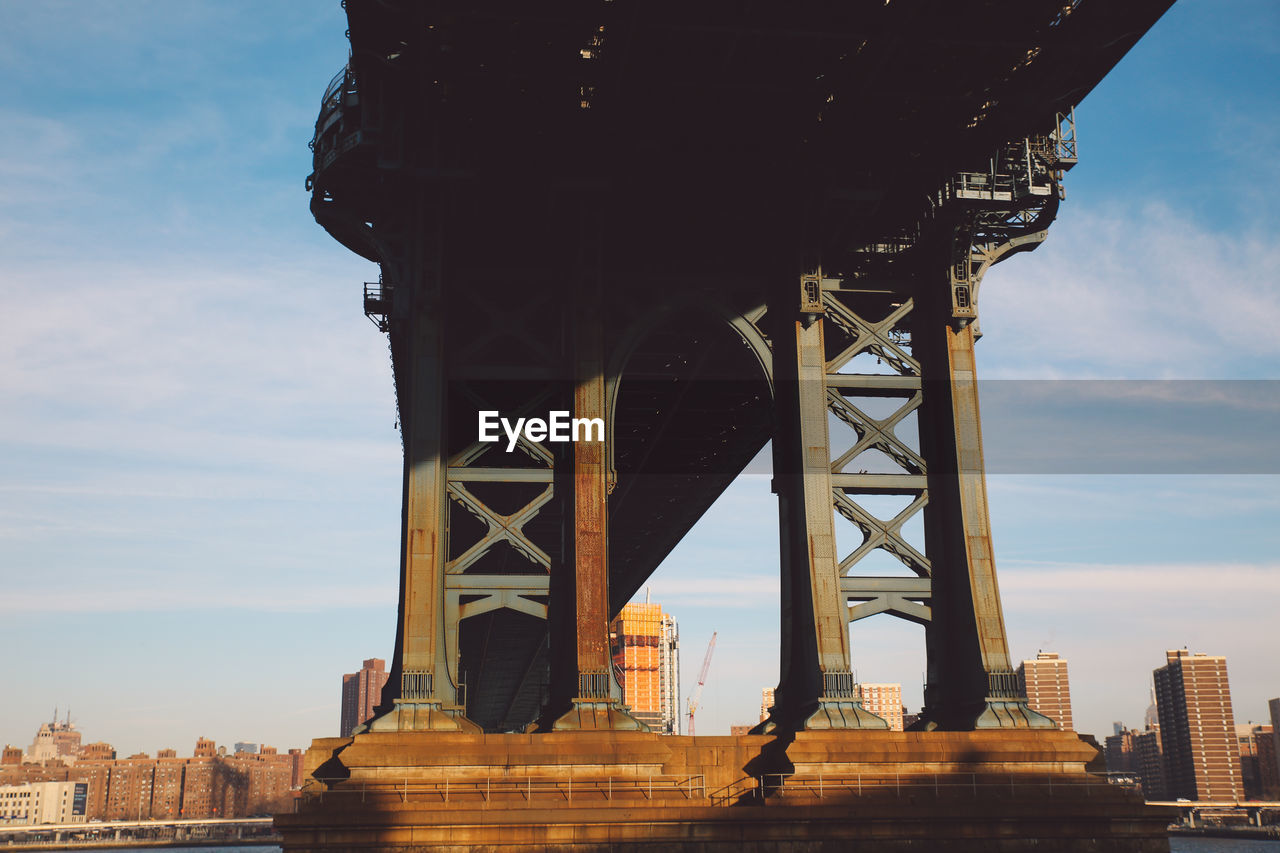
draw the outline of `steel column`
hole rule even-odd
[[[581,441],[573,443],[573,531],[572,544],[576,641],[577,688],[570,710],[552,723],[552,730],[601,729],[647,730],[646,726],[626,713],[621,706],[621,690],[614,677],[608,635],[609,604],[608,587],[608,509],[611,426],[607,403],[607,387],[603,297],[598,275],[581,275],[570,328],[574,384],[573,418],[600,419],[605,423],[604,441]]]
[[[480,728],[466,718],[458,699],[457,684],[450,675],[444,640],[445,573],[447,525],[447,464],[445,438],[446,371],[441,242],[435,228],[427,223],[420,197],[413,208],[415,213],[410,231],[422,236],[410,242],[398,268],[397,286],[408,322],[393,325],[405,356],[397,366],[404,391],[401,414],[405,458],[400,627],[392,673],[399,673],[391,708],[366,724],[370,731],[438,730],[476,731]]]
[[[974,355],[974,325],[959,325],[933,311],[919,348],[929,394],[922,409],[921,442],[934,464],[929,473],[930,506],[926,509],[926,540],[934,564],[933,621],[927,630],[928,670],[923,718],[927,727],[956,728],[1055,728],[1055,722],[1029,708],[1011,665],[996,577],[986,494]]]
[[[558,513],[557,494],[569,491],[557,478],[567,469],[554,446],[521,433],[510,451],[504,442],[483,442],[470,426],[481,410],[497,410],[514,418],[537,416],[565,405],[557,386],[546,380],[560,374],[564,364],[562,305],[548,296],[530,298],[505,273],[472,267],[455,289],[452,314],[468,318],[465,335],[459,335],[448,345],[449,408],[453,410],[452,423],[468,425],[450,437],[447,475],[449,554],[445,567],[444,641],[448,671],[454,683],[462,685],[470,719],[489,728],[514,723],[505,713],[495,718],[493,705],[481,706],[486,675],[484,667],[462,658],[463,621],[489,614],[489,632],[515,614],[547,621],[553,573],[564,562],[561,550],[544,536],[539,542],[526,527],[536,527],[543,512]],[[518,298],[525,312],[519,316],[491,311],[494,304],[511,304]],[[514,565],[502,558],[502,545],[520,559]],[[508,383],[493,383],[494,375],[513,377]],[[519,655],[539,655],[530,648],[518,648]]]
[[[851,668],[847,610],[842,589],[834,526],[831,457],[827,420],[827,397],[824,322],[814,288],[821,275],[802,278],[802,300],[808,286],[811,310],[796,317],[795,303],[770,313],[783,319],[776,324],[775,372],[779,426],[774,446],[775,470],[774,487],[779,497],[781,564],[784,593],[782,678],[775,696],[775,710],[763,729],[777,725],[809,729],[888,728],[887,722],[861,708]]]

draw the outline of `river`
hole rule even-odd
[[[1171,840],[1171,853],[1280,853],[1280,841],[1206,838],[1176,837]],[[155,853],[160,850],[166,853],[209,853],[214,850],[223,853],[282,853],[281,848],[277,846],[169,847],[163,848],[150,847],[110,848],[113,853]],[[69,847],[68,850],[85,849],[78,847]]]

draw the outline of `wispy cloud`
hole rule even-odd
[[[27,440],[40,441],[50,436],[18,420],[28,414],[47,418],[47,427],[75,428],[87,443],[119,421],[138,431],[162,424],[200,430],[201,425],[288,420],[291,412],[328,405],[330,415],[340,415],[343,406],[387,407],[391,391],[385,340],[368,327],[356,311],[356,300],[313,294],[317,284],[357,291],[360,267],[352,264],[346,276],[318,270],[307,260],[294,270],[261,270],[195,257],[188,267],[160,266],[139,269],[136,265],[71,261],[9,268],[5,290],[8,309],[0,319],[0,393],[27,406],[10,409],[0,425],[21,431]],[[49,418],[50,406],[64,413],[89,412],[98,423],[90,426],[69,418]],[[163,437],[153,434],[138,437],[151,447]],[[367,382],[368,375],[385,374],[386,382]],[[104,435],[103,444],[113,444],[124,436]],[[221,268],[200,268],[202,259]]]
[[[765,607],[776,608],[779,594],[779,580],[777,576],[763,575],[735,574],[715,577],[702,577],[685,578],[665,576],[655,578],[651,586],[652,597],[667,606],[672,608],[681,607],[750,609]]]
[[[1001,508],[1020,513],[1043,511],[1060,514],[1069,508],[1075,522],[1088,522],[1099,518],[1194,519],[1207,519],[1241,515],[1262,523],[1270,514],[1280,512],[1280,493],[1275,476],[1250,477],[1201,475],[1170,477],[1159,475],[1124,475],[1042,476],[1001,475],[988,477],[988,489],[993,501],[1000,501]]]
[[[987,469],[994,473],[1230,473],[1243,474],[1280,473],[1280,448],[1273,439],[1280,428],[1280,381],[1190,380],[995,381],[981,382]]]
[[[27,614],[108,613],[129,613],[232,610],[260,612],[315,612],[373,607],[394,609],[398,595],[397,588],[382,581],[375,584],[355,583],[345,586],[284,586],[270,582],[254,588],[248,595],[243,588],[191,583],[178,576],[166,587],[94,587],[59,588],[46,585],[37,591],[9,590],[0,602],[0,613]]]
[[[1267,563],[1205,562],[1174,564],[1161,563],[1141,564],[1068,563],[1048,561],[1009,560],[1002,571],[1002,588],[1006,596],[1029,608],[1057,607],[1056,594],[1079,590],[1106,590],[1108,595],[1094,602],[1092,609],[1102,612],[1115,607],[1132,611],[1136,600],[1126,596],[1140,596],[1142,608],[1156,608],[1174,601],[1185,602],[1190,593],[1203,603],[1216,593],[1232,598],[1232,606],[1245,608],[1253,605],[1236,599],[1241,589],[1268,599],[1266,607],[1280,599],[1280,562]]]
[[[1225,376],[1280,378],[1280,337],[1273,333],[1280,324],[1280,241],[1274,233],[1260,229],[1236,233],[1208,227],[1186,214],[1156,203],[1139,206],[1116,204],[1097,210],[1073,211],[1067,203],[1046,244],[1030,257],[1019,257],[990,271],[981,292],[982,327],[988,336],[979,346],[984,378],[1211,378]]]

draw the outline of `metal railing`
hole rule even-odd
[[[342,154],[359,144],[362,135],[357,121],[347,128],[344,113],[355,107],[359,101],[355,76],[349,66],[345,66],[331,80],[325,90],[316,122],[313,136],[308,145],[315,155],[315,166],[317,173],[326,168]]]
[[[313,151],[323,135],[336,120],[337,115],[341,112],[343,94],[349,87],[354,93],[354,79],[348,67],[344,66],[330,82],[326,88],[322,98],[320,110],[315,125],[315,132],[310,146]]]
[[[771,799],[805,797],[819,800],[834,796],[884,796],[890,794],[899,797],[924,793],[939,798],[945,795],[971,795],[974,799],[984,794],[1006,792],[1013,796],[1027,795],[1042,796],[1062,795],[1083,790],[1083,796],[1090,796],[1092,790],[1106,788],[1106,782],[1088,777],[1064,778],[1009,775],[1005,778],[988,774],[968,773],[947,773],[943,774],[912,774],[876,775],[853,774],[802,776],[790,774],[763,774],[755,778],[755,790],[744,791],[740,799],[764,801]]]
[[[322,97],[322,101],[321,106],[322,110],[334,107],[339,103],[340,95],[348,76],[350,72],[349,66],[344,65],[342,69],[338,71],[328,84]]]
[[[1016,188],[1014,177],[1010,174],[995,172],[959,172],[951,184],[951,194],[954,198],[1013,201]]]
[[[316,779],[322,783],[338,783],[338,787],[304,786],[301,800],[306,803],[349,803],[392,798],[402,803],[485,806],[496,799],[506,808],[517,802],[528,806],[579,801],[608,801],[623,799],[652,801],[656,799],[692,801],[708,799],[705,779],[702,775],[680,776],[651,774],[642,776],[591,778],[539,776],[514,777],[454,778],[446,776],[436,780],[408,779],[353,782],[341,779]]]
[[[487,807],[493,802],[504,808],[615,801],[722,806],[764,804],[781,799],[844,800],[854,797],[910,797],[922,795],[948,799],[999,796],[1021,797],[1092,796],[1093,790],[1109,788],[1102,778],[947,773],[929,774],[829,774],[803,775],[772,773],[743,777],[718,789],[708,791],[704,776],[658,775],[592,778],[547,776],[417,779],[355,781],[340,779],[319,779],[302,789],[302,804],[355,804],[390,799],[398,803],[445,807]],[[314,783],[336,783],[333,788]]]
[[[380,280],[379,282],[364,282],[363,305],[364,313],[382,333],[389,330],[388,316],[390,312],[390,304],[391,288]]]

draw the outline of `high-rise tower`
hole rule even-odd
[[[1184,649],[1167,651],[1167,664],[1154,672],[1168,795],[1177,798],[1209,800],[1237,800],[1243,798],[1239,753],[1234,724],[1225,657],[1194,653]]]
[[[613,665],[623,693],[623,699],[634,717],[660,733],[679,734],[679,642],[678,627],[673,617],[663,612],[660,604],[646,602],[626,604],[610,626],[610,635]]]
[[[1273,698],[1268,701],[1268,706],[1272,732],[1272,751],[1276,758],[1277,765],[1280,765],[1280,698]],[[1280,788],[1280,767],[1277,767],[1276,784]]]
[[[81,747],[81,734],[70,720],[69,710],[64,721],[59,721],[55,709],[54,718],[50,721],[41,725],[27,753],[27,758],[31,761],[41,763],[54,759],[73,759],[79,754]]]
[[[1031,708],[1057,722],[1059,729],[1074,730],[1071,707],[1067,662],[1056,653],[1039,652],[1035,660],[1024,660],[1018,665],[1017,674],[1020,688],[1027,697],[1028,703]]]
[[[388,679],[384,659],[373,658],[364,660],[361,669],[357,672],[343,675],[342,686],[341,725],[341,736],[346,737],[351,735],[356,727],[371,718],[381,698],[382,690]]]

